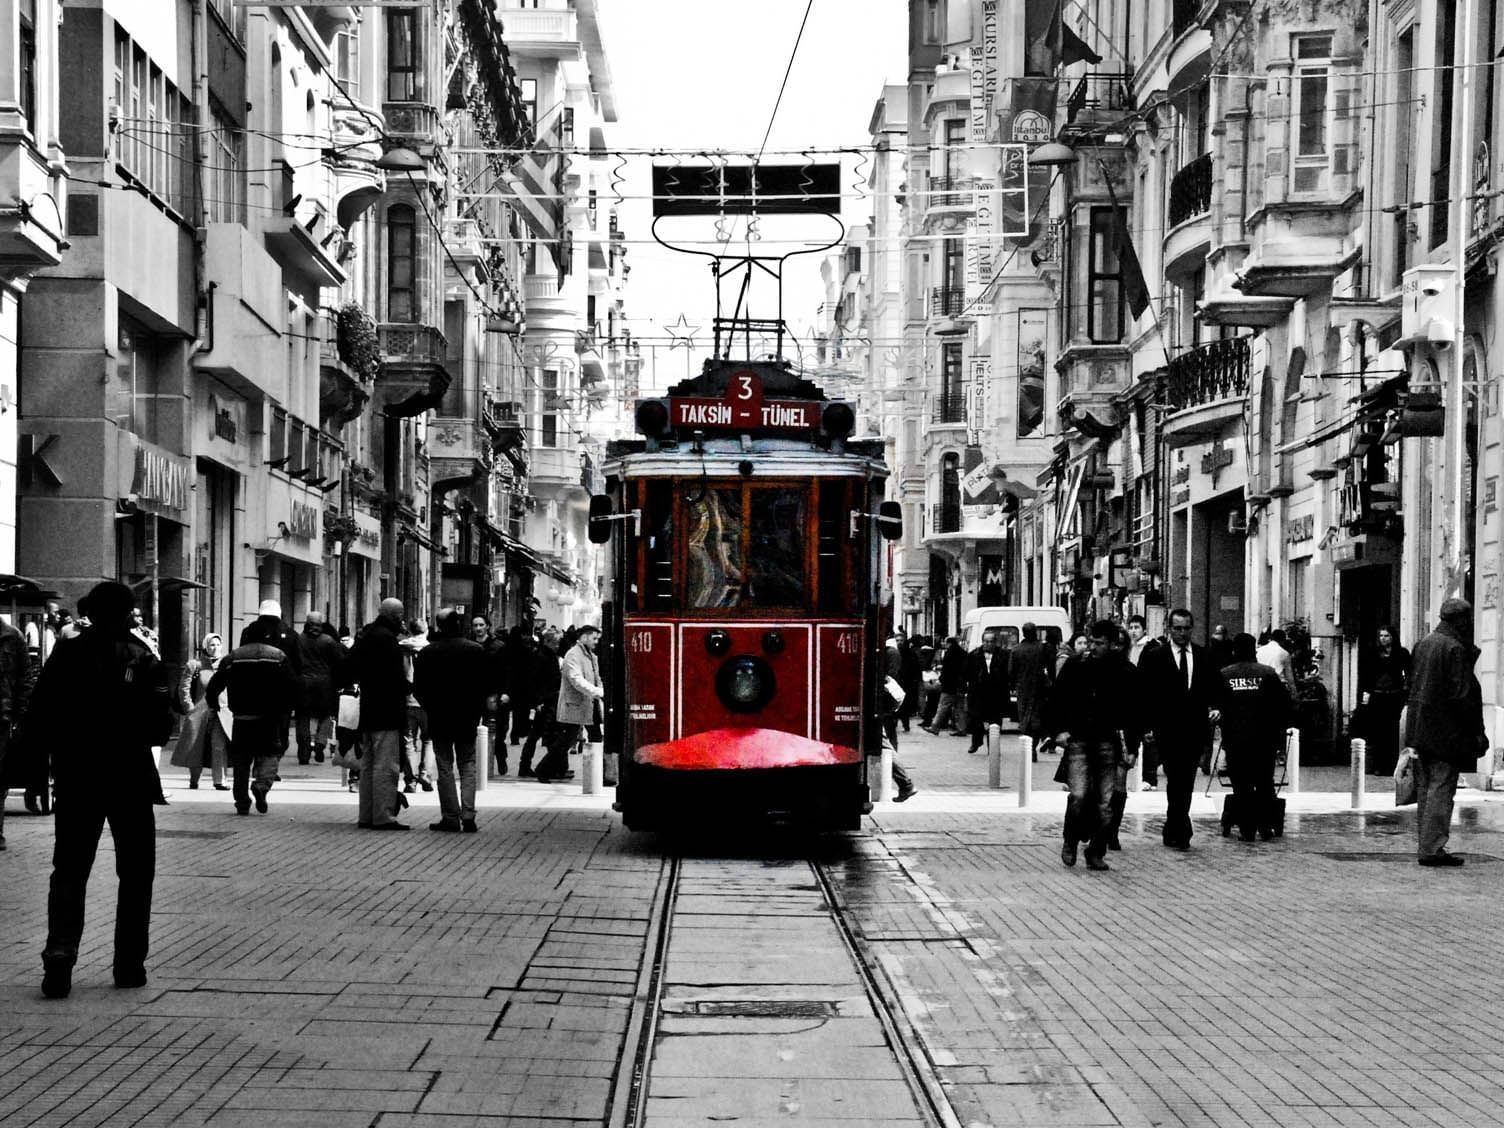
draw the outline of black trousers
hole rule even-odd
[[[1256,831],[1272,829],[1275,794],[1273,779],[1276,750],[1272,747],[1232,747],[1224,740],[1223,749],[1234,794],[1238,826],[1243,837],[1251,837]]]
[[[1168,845],[1189,845],[1193,832],[1189,812],[1196,782],[1196,775],[1203,747],[1200,742],[1171,742],[1160,740],[1159,745],[1160,767],[1165,778],[1167,808],[1162,840]]]
[[[76,961],[84,925],[86,888],[105,823],[109,825],[115,847],[118,890],[114,945],[114,968],[129,972],[142,967],[148,954],[150,918],[155,864],[155,824],[152,796],[137,788],[129,795],[70,790],[62,796],[55,813],[55,842],[48,905],[48,933],[43,960],[72,966]]]

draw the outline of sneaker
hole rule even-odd
[[[1086,856],[1086,867],[1088,870],[1101,872],[1110,870],[1110,866],[1102,856],[1094,856],[1088,853]]]
[[[478,827],[474,819],[463,819],[461,823],[462,832],[470,834],[478,833]]]
[[[434,789],[434,784],[432,780],[425,777],[420,777],[419,782],[423,791],[428,792],[432,792]]]
[[[71,990],[71,965],[56,961],[44,960],[44,975],[41,986],[42,994],[49,999],[60,999],[68,997]]]
[[[1433,855],[1418,858],[1418,865],[1429,867],[1459,867],[1465,865],[1465,859],[1460,856],[1442,850]]]
[[[114,984],[117,989],[137,989],[145,987],[147,983],[147,976],[143,966],[128,968],[118,968],[114,970]]]
[[[1077,859],[1077,844],[1073,841],[1067,841],[1063,843],[1061,851],[1061,860],[1066,867],[1074,867]]]

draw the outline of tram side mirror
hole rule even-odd
[[[879,533],[886,540],[897,540],[902,537],[903,531],[902,509],[900,503],[890,500],[879,502],[876,522]]]
[[[606,495],[593,495],[590,500],[587,535],[590,542],[594,544],[605,544],[611,539],[611,521],[614,516],[611,498]]]

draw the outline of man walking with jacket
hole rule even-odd
[[[403,624],[404,605],[396,598],[382,600],[377,618],[360,631],[350,654],[351,674],[361,691],[360,729],[362,754],[357,827],[376,830],[409,830],[407,825],[396,821],[401,754],[408,720],[407,700],[410,689],[405,670],[404,652],[398,641]]]
[[[228,690],[233,723],[226,727],[230,732],[229,756],[232,769],[233,798],[238,816],[248,815],[253,799],[258,813],[268,813],[267,796],[277,777],[277,766],[281,753],[279,741],[286,737],[291,712],[299,698],[300,683],[285,652],[268,642],[252,641],[235,648],[218,666],[205,689],[205,701],[210,712],[218,713],[221,694]]]
[[[989,629],[983,633],[981,647],[968,656],[965,669],[966,675],[967,710],[971,743],[967,753],[975,753],[981,747],[988,725],[1000,724],[1008,707],[1010,679],[1008,654],[1000,649],[997,631]]]
[[[605,696],[595,652],[601,628],[588,624],[581,627],[575,644],[564,657],[561,666],[561,681],[555,709],[556,722],[548,740],[548,754],[537,768],[536,777],[542,782],[555,782],[574,778],[568,769],[568,753],[577,743],[583,731],[591,730],[590,740],[599,740],[600,704]]]
[[[1406,745],[1417,753],[1417,801],[1418,863],[1426,867],[1452,867],[1464,865],[1464,858],[1446,851],[1459,771],[1474,769],[1478,758],[1489,748],[1482,713],[1481,686],[1473,670],[1480,652],[1473,644],[1473,609],[1465,599],[1447,598],[1440,608],[1438,626],[1415,647],[1412,659],[1411,680],[1406,719]]]
[[[964,707],[966,653],[955,636],[947,638],[940,665],[939,680],[939,700],[934,714],[925,730],[937,735],[948,724],[952,735],[966,735],[963,715]]]
[[[456,609],[444,608],[435,617],[438,638],[414,656],[414,693],[426,714],[437,763],[440,821],[429,825],[432,831],[475,833],[476,733],[483,718],[489,689],[485,651],[479,643],[462,637],[463,618]]]
[[[1220,717],[1216,709],[1220,680],[1208,650],[1191,642],[1194,619],[1190,611],[1179,607],[1169,615],[1169,643],[1144,653],[1138,666],[1144,725],[1142,739],[1155,741],[1157,753],[1166,778],[1167,808],[1162,840],[1167,847],[1188,850],[1193,831],[1189,814],[1197,768],[1204,753],[1210,748],[1211,727]]]
[[[130,631],[134,596],[126,585],[107,581],[95,586],[86,598],[92,625],[77,638],[60,642],[38,680],[30,704],[30,719],[37,732],[69,734],[52,745],[52,762],[59,800],[55,816],[55,840],[48,906],[48,934],[43,953],[43,995],[53,999],[67,997],[84,927],[86,887],[106,822],[113,838],[119,888],[115,920],[113,976],[117,989],[145,987],[155,860],[154,798],[160,786],[150,750],[164,741],[171,730],[170,692],[164,667]]]

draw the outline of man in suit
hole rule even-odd
[[[1169,643],[1143,655],[1138,666],[1144,713],[1144,739],[1153,738],[1166,781],[1167,809],[1163,838],[1165,846],[1188,850],[1192,833],[1189,810],[1195,784],[1196,769],[1203,754],[1210,746],[1211,725],[1219,719],[1220,678],[1209,650],[1190,641],[1195,619],[1187,609],[1177,608],[1169,616]]]
[[[967,708],[971,741],[968,753],[975,753],[980,748],[988,726],[1001,723],[1009,704],[1010,681],[1008,655],[1000,649],[997,631],[989,629],[983,633],[981,646],[967,657],[966,671]]]

